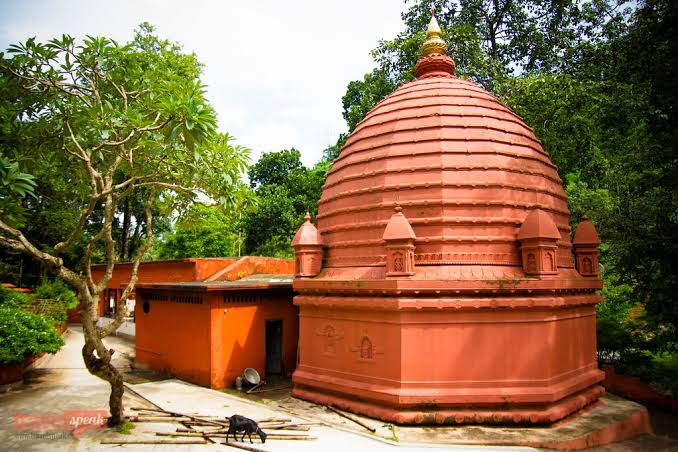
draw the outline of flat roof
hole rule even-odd
[[[140,266],[152,264],[171,264],[188,263],[192,263],[200,261],[208,261],[231,260],[238,261],[247,256],[227,256],[223,257],[213,257],[195,258],[191,257],[185,258],[167,259],[161,260],[141,261]],[[132,265],[134,263],[130,261],[124,261],[115,263],[115,267],[128,265]],[[91,265],[91,269],[92,268],[106,267],[108,264],[95,264]]]
[[[254,274],[235,281],[223,281],[205,282],[201,281],[185,282],[161,282],[155,283],[149,282],[141,283],[137,283],[136,288],[141,289],[180,290],[215,291],[251,290],[255,289],[259,290],[264,289],[292,289],[292,283],[295,275],[287,274]]]

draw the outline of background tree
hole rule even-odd
[[[291,245],[291,240],[299,226],[303,223],[303,218],[307,211],[314,217],[317,213],[317,204],[321,194],[327,171],[331,165],[331,161],[321,160],[312,168],[307,168],[301,163],[299,150],[292,149],[263,154],[249,171],[250,184],[255,190],[258,204],[243,217],[243,225],[246,232],[245,249],[250,254],[290,258],[295,255]]]
[[[85,340],[82,354],[88,370],[111,384],[109,425],[115,425],[122,421],[123,378],[111,362],[112,351],[104,346],[102,339],[117,329],[123,321],[120,309],[111,325],[96,327],[98,299],[112,275],[117,257],[113,226],[121,201],[141,192],[144,196],[145,238],[134,254],[130,281],[123,291],[120,302],[124,303],[136,283],[139,264],[153,242],[153,210],[155,205],[191,200],[200,192],[224,202],[232,196],[230,189],[246,166],[247,150],[231,144],[229,136],[215,134],[215,113],[204,96],[204,90],[199,78],[201,67],[194,55],[182,53],[179,46],[155,37],[150,26],[143,24],[132,42],[122,45],[105,38],[87,37],[81,45],[68,35],[40,44],[33,39],[8,48],[12,58],[0,58],[0,85],[5,96],[10,86],[19,102],[3,102],[3,116],[12,123],[3,129],[11,139],[2,142],[2,152],[22,165],[33,168],[38,187],[45,182],[46,167],[59,168],[65,197],[79,215],[68,221],[71,226],[58,242],[38,243],[24,233],[24,229],[10,223],[3,210],[0,219],[0,246],[29,255],[77,290],[78,298],[84,306],[81,315]],[[83,245],[82,274],[70,266],[63,257],[79,245]],[[90,267],[98,255],[105,264],[105,273],[99,281],[93,278]],[[37,210],[45,199],[38,196],[33,207],[28,197],[23,199],[24,208]]]
[[[219,205],[212,205],[208,206],[195,202],[188,211],[177,220],[173,231],[166,234],[153,252],[154,257],[161,259],[173,259],[189,257],[213,257],[238,256],[241,237],[239,219],[234,210],[227,210]]]
[[[618,34],[630,14],[630,9],[622,7],[626,2],[619,0],[587,1],[561,0],[544,2],[532,0],[421,0],[412,2],[412,6],[402,14],[406,29],[393,40],[381,40],[372,53],[376,67],[365,75],[364,79],[350,82],[343,98],[343,115],[351,131],[374,106],[401,84],[414,78],[414,66],[421,55],[420,51],[433,7],[452,56],[457,64],[457,75],[472,80],[499,96],[503,95],[504,84],[511,75],[537,71],[557,72],[580,53],[582,48],[587,48]]]

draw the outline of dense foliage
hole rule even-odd
[[[257,199],[257,204],[247,212],[243,219],[244,228],[246,233],[245,248],[248,254],[292,258],[294,253],[290,245],[292,237],[303,222],[304,215],[308,213],[314,217],[317,213],[317,204],[321,194],[326,175],[331,163],[323,159],[312,168],[307,168],[301,163],[299,150],[294,149],[265,153],[249,171],[250,186],[254,189]]]
[[[62,339],[48,320],[38,315],[26,311],[10,300],[0,300],[0,363],[22,363],[26,358],[39,355],[43,353],[56,353],[64,343]]]
[[[173,231],[165,235],[153,252],[153,257],[160,259],[170,259],[190,257],[216,257],[235,256],[239,255],[241,236],[238,220],[233,211],[225,210],[222,206],[216,205],[207,206],[196,203],[189,208],[187,212],[176,221]]]
[[[78,303],[77,297],[73,291],[61,281],[57,280],[44,280],[35,289],[31,294],[17,292],[0,286],[0,303],[9,302],[24,310],[41,316],[54,326],[62,325],[67,319],[67,314],[68,310],[76,307]]]

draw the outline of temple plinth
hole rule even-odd
[[[477,84],[454,76],[455,62],[448,56],[433,18],[423,56],[416,66],[418,78],[397,88],[364,118],[347,140],[327,177],[319,205],[316,227],[323,245],[321,269],[301,274],[294,280],[295,302],[300,308],[300,356],[294,379],[294,396],[400,424],[489,423],[552,423],[594,402],[603,392],[596,354],[595,306],[602,283],[597,273],[597,258],[588,225],[581,234],[580,272],[575,267],[566,194],[557,170],[531,129],[513,112]]]

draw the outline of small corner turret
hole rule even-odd
[[[293,239],[291,245],[295,250],[295,276],[300,277],[313,277],[320,273],[322,266],[323,252],[322,250],[323,244],[321,236],[316,227],[311,222],[308,212],[305,217],[305,221],[298,230]]]
[[[557,241],[562,237],[557,227],[551,216],[547,212],[537,209],[529,213],[522,225],[518,233],[517,238],[521,243],[521,248],[522,264],[524,272],[529,275],[552,275],[557,274]]]
[[[573,240],[573,245],[575,253],[576,266],[579,273],[583,276],[599,276],[598,253],[598,247],[600,240],[597,232],[592,222],[584,215],[576,229]]]
[[[384,231],[382,238],[386,243],[386,277],[410,276],[414,275],[415,266],[414,259],[414,253],[416,236],[409,222],[402,212],[402,208],[398,206],[395,209],[396,213],[392,215]]]

